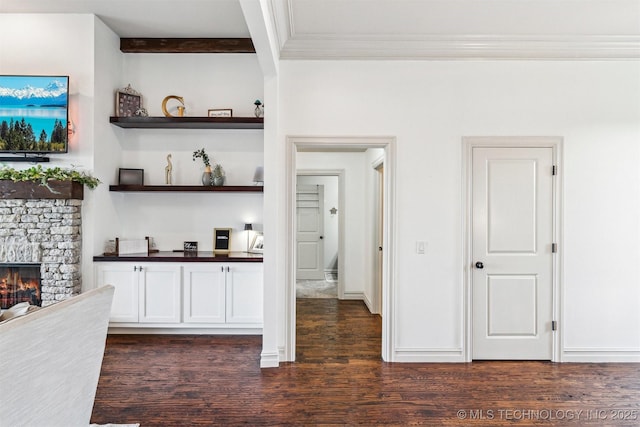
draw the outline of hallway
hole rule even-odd
[[[296,298],[338,298],[337,281],[333,280],[296,280]]]
[[[348,363],[354,360],[381,360],[381,316],[371,314],[363,302],[358,300],[316,299],[297,299],[297,330],[296,363]]]

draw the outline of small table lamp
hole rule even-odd
[[[253,230],[252,225],[251,223],[245,223],[244,228],[244,229],[247,233],[247,241],[246,252],[249,253],[249,241],[250,231],[252,231]]]
[[[260,186],[264,185],[264,172],[263,167],[257,167],[255,171],[253,179],[254,185],[260,185]]]

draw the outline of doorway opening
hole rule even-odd
[[[287,193],[290,243],[288,250],[288,271],[286,291],[287,306],[285,312],[286,333],[284,355],[286,360],[294,362],[296,351],[296,280],[298,273],[298,241],[297,183],[299,174],[319,175],[318,170],[327,172],[327,168],[318,159],[323,159],[342,169],[338,161],[341,156],[355,158],[357,153],[361,160],[356,163],[359,170],[355,175],[364,179],[360,189],[350,194],[350,187],[345,182],[353,183],[354,179],[346,169],[342,180],[341,201],[336,208],[336,214],[340,225],[338,251],[338,298],[348,300],[362,299],[371,313],[380,313],[382,318],[381,345],[381,358],[386,361],[392,361],[391,335],[393,319],[392,305],[393,291],[392,281],[394,265],[392,257],[394,244],[393,229],[393,176],[395,157],[395,138],[385,137],[342,138],[336,137],[289,137],[287,146],[288,156],[288,189]],[[375,192],[380,184],[383,188],[384,200],[384,215],[377,215]],[[375,228],[381,228],[385,244],[380,251]],[[380,183],[380,172],[374,168],[384,163],[384,172]],[[343,201],[349,197],[357,200],[355,207]],[[360,209],[366,212],[366,220],[356,212]],[[330,215],[332,206],[324,206],[324,211]],[[376,268],[381,272],[381,281],[376,279]],[[356,215],[345,221],[348,213]],[[380,262],[375,259],[380,252]],[[381,226],[374,222],[381,219]],[[380,289],[375,288],[377,283],[381,285]]]

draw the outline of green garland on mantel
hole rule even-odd
[[[0,180],[10,180],[15,182],[22,181],[39,181],[41,185],[48,186],[47,182],[51,180],[66,181],[71,181],[80,183],[91,189],[96,188],[101,182],[99,179],[92,176],[88,173],[79,171],[72,169],[66,169],[58,167],[43,169],[40,164],[27,169],[19,170],[6,166],[0,167]]]

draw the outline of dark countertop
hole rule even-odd
[[[232,252],[228,255],[214,254],[210,251],[200,251],[194,254],[181,252],[165,251],[155,252],[147,255],[141,254],[135,254],[118,256],[114,255],[98,255],[93,257],[93,262],[129,262],[133,261],[138,262],[263,262],[263,258],[262,254],[255,254],[243,252]]]

